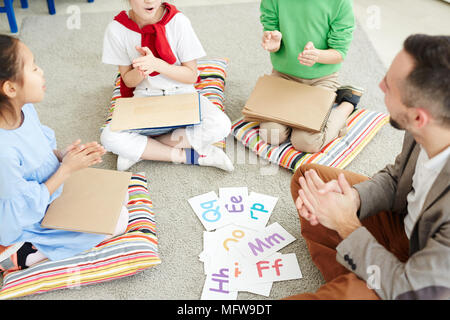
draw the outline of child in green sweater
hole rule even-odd
[[[321,133],[312,133],[273,122],[264,122],[260,124],[260,136],[267,142],[271,144],[279,144],[288,140],[290,135],[292,146],[298,150],[305,152],[318,152],[333,139],[346,133],[346,120],[356,107],[364,90],[351,86],[340,87],[338,80],[338,72],[351,44],[355,23],[352,0],[262,0],[260,7],[261,14],[260,19],[264,29],[262,44],[263,48],[270,52],[274,75],[313,86],[320,86],[337,92],[336,105],[332,110],[325,128]]]

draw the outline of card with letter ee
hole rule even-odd
[[[117,131],[134,129],[167,128],[175,128],[198,124],[201,120],[200,107],[200,95],[197,93],[184,94],[159,96],[124,98],[117,99],[110,126],[112,131]]]
[[[43,228],[59,229],[71,231],[103,234],[108,235],[114,234],[121,210],[126,198],[132,173],[93,168],[85,168],[74,173],[65,181],[62,194],[50,204],[41,224]]]

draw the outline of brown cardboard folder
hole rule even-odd
[[[161,96],[122,98],[117,99],[110,126],[111,131],[116,131],[134,129],[155,128],[178,127],[196,124],[200,123],[200,98],[198,93]]]
[[[51,203],[41,223],[42,227],[47,228],[81,232],[96,233],[111,235],[114,233],[118,220],[122,206],[124,203],[131,177],[131,173],[92,168],[87,168],[74,173],[68,178],[64,184],[63,191],[61,195]]]
[[[259,122],[267,121],[280,123],[292,127],[314,132],[318,132],[323,129],[328,119],[331,109],[336,97],[336,93],[330,90],[318,87],[314,87],[278,77],[269,75],[264,75],[258,79],[255,87],[242,111],[245,120]]]

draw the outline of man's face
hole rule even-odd
[[[409,108],[403,104],[401,97],[402,97],[403,83],[414,67],[414,62],[411,56],[403,50],[401,50],[394,59],[386,75],[379,85],[385,96],[385,103],[390,115],[390,122],[393,127],[397,129],[404,130],[408,128],[408,114]]]

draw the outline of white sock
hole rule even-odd
[[[217,147],[211,145],[210,147],[206,148],[199,153],[198,163],[202,166],[212,166],[230,172],[234,170],[233,164],[229,158],[223,150]]]
[[[141,160],[136,160],[138,161],[128,159],[119,155],[117,159],[117,170],[119,171],[123,171],[127,170],[132,166]]]
[[[36,252],[28,255],[25,262],[25,265],[28,266],[28,267],[33,265],[46,259],[48,258],[39,251]]]

